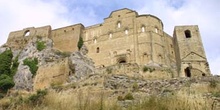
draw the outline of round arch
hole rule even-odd
[[[127,63],[127,61],[126,57],[121,57],[117,59],[117,63],[119,64],[123,64]]]

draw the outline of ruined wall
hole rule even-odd
[[[45,27],[33,28],[35,27],[26,28],[22,30],[16,31],[10,33],[7,41],[7,45],[10,47],[12,48],[10,49],[22,49],[28,42],[28,41],[34,37],[46,37],[50,36],[51,28],[50,26],[43,26]]]
[[[53,30],[52,29],[51,38],[53,40],[54,44],[54,48],[60,50],[60,51],[71,52],[76,51],[78,50],[77,45],[80,35],[81,37],[82,29],[85,27],[81,24],[75,24],[77,25],[73,25],[57,29]]]
[[[177,53],[176,52],[178,63],[177,61],[178,69],[180,74],[179,75],[184,77],[185,76],[189,76],[187,77],[194,76],[199,76],[210,75],[210,71],[208,65],[205,53],[202,42],[201,37],[199,31],[199,29],[197,25],[193,25],[189,26],[176,26],[174,30],[174,41],[176,46],[175,50]]]

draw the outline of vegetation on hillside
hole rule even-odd
[[[13,55],[11,50],[8,50],[4,51],[4,52],[0,54],[0,74],[3,74],[10,75],[11,71],[10,69],[11,65],[11,60],[12,62]]]
[[[18,66],[19,66],[18,57],[19,56],[15,57],[15,58],[12,62],[11,71],[11,75],[12,77],[16,74]]]
[[[39,41],[39,40],[36,42],[37,46],[37,50],[40,51],[41,51],[46,48],[45,42],[43,41]]]
[[[15,60],[13,63],[13,66],[12,64],[12,61],[13,55],[11,50],[7,50],[5,51],[4,52],[0,54],[0,92],[6,93],[8,90],[9,89],[13,87],[13,85],[14,87],[13,76],[16,71],[17,66],[18,66]],[[11,69],[11,64],[12,65],[12,67]]]
[[[83,45],[84,42],[82,37],[80,37],[77,45],[78,49],[79,51]]]
[[[214,107],[213,102],[214,104],[214,102],[203,97],[197,94],[188,94],[188,88],[185,92],[185,90],[177,91],[170,95],[162,96],[151,95],[147,97],[144,97],[137,99],[134,101],[133,97],[130,92],[126,94],[125,97],[129,97],[128,99],[126,98],[122,100],[118,100],[117,97],[112,97],[109,99],[108,95],[108,91],[105,92],[100,90],[99,92],[94,92],[86,90],[80,90],[77,92],[58,92],[51,90],[43,90],[37,91],[37,93],[25,97],[21,96],[19,96],[16,98],[8,100],[7,99],[0,101],[0,105],[1,109],[6,109],[29,110],[33,110],[31,109],[37,110],[41,109],[46,110],[98,110],[124,110],[125,108],[128,110],[208,110]]]
[[[35,76],[38,69],[38,59],[37,58],[31,59],[32,58],[27,58],[23,61],[24,65],[27,65],[30,69],[30,70],[33,75],[33,78]]]

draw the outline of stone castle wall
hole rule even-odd
[[[142,65],[145,64],[157,64],[165,66],[170,66],[171,59],[175,64],[175,57],[172,40],[171,36],[170,36],[163,31],[163,26],[162,21],[158,18],[154,16],[150,15],[138,15],[137,12],[127,9],[122,9],[124,10],[116,11],[112,12],[108,18],[105,18],[104,23],[85,28],[83,36],[86,44],[89,49],[89,55],[95,62],[96,66],[108,66],[116,64],[121,62],[132,63],[137,63]],[[168,49],[170,51],[164,51]]]
[[[95,63],[95,67],[104,67],[113,65],[121,63],[135,63],[139,65],[162,67],[169,68],[177,70],[178,76],[187,76],[189,77],[194,76],[209,75],[210,72],[205,54],[202,43],[201,38],[199,31],[198,26],[175,26],[174,33],[173,37],[169,35],[163,31],[163,24],[161,20],[155,16],[151,15],[140,15],[135,11],[126,8],[119,10],[113,11],[108,17],[104,19],[104,22],[93,26],[85,27],[81,24],[73,25],[52,30],[50,26],[48,26],[37,28],[29,28],[18,31],[12,32],[9,35],[7,43],[12,49],[19,49],[23,48],[30,39],[34,37],[45,37],[49,38],[53,40],[53,48],[61,51],[68,52],[78,51],[77,44],[79,37],[83,37],[84,43],[88,49],[88,57],[92,58]]]
[[[77,25],[73,25],[57,29],[51,31],[51,39],[53,40],[54,44],[54,48],[62,51],[66,51],[71,52],[76,51],[78,50],[77,45],[78,40],[81,35],[82,31],[82,29],[85,27],[81,24],[75,24]]]
[[[18,31],[15,31],[10,33],[7,41],[7,45],[8,45],[13,49],[22,49],[26,44],[27,46],[28,41],[34,37],[49,37],[51,32],[51,26],[43,26],[45,27],[33,28],[35,27],[26,28],[22,30]]]

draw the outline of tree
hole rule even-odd
[[[83,43],[83,39],[84,38],[80,37],[77,45],[78,46],[78,50],[80,50],[83,45],[84,41]]]
[[[2,74],[1,76],[0,74],[0,90],[4,92],[5,92],[9,91],[7,90],[11,88],[16,84],[13,82],[13,79],[7,75],[6,74]]]
[[[15,62],[17,63],[14,63],[13,64],[13,66],[12,64],[12,61],[13,55],[11,50],[8,50],[4,51],[4,52],[0,54],[0,91],[5,92],[6,92],[15,85],[13,81],[13,73],[16,72],[16,67],[17,69],[18,64],[17,64],[18,59],[17,57]],[[14,67],[11,68],[11,65]]]
[[[0,75],[3,74],[5,74],[10,75],[11,71],[10,69],[13,56],[12,51],[11,50],[8,50],[4,51],[4,52],[0,54]]]

